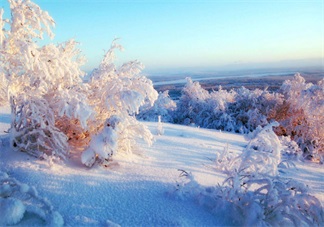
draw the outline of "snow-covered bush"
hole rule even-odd
[[[89,83],[84,82],[82,78],[85,74],[80,68],[84,61],[77,47],[77,43],[72,40],[57,45],[49,44],[42,46],[37,45],[37,39],[42,39],[45,32],[51,38],[53,34],[50,27],[54,25],[54,20],[37,5],[28,0],[9,0],[12,20],[2,20],[2,10],[1,15],[0,78],[1,82],[0,89],[0,104],[5,104],[4,100],[11,105],[12,119],[10,131],[12,147],[36,156],[47,155],[55,155],[63,158],[67,156],[71,150],[79,152],[94,144],[100,135],[105,139],[110,138],[110,142],[118,144],[116,150],[131,151],[135,143],[135,139],[140,137],[150,143],[153,137],[147,128],[135,119],[135,114],[139,112],[139,108],[146,103],[153,104],[157,97],[157,93],[154,89],[151,81],[139,74],[143,67],[138,61],[128,62],[117,68],[114,63],[114,52],[116,48],[121,49],[121,46],[114,42],[99,66],[91,73]],[[111,134],[105,135],[105,123],[113,116],[118,116],[120,120],[114,142]],[[96,151],[93,158],[106,156],[102,156]]]
[[[306,186],[293,180],[288,180],[278,177],[270,177],[266,175],[246,175],[246,173],[240,173],[238,172],[228,178],[219,192],[223,200],[232,204],[236,212],[235,218],[244,222],[242,224],[249,226],[257,226],[269,224],[272,225],[284,225],[282,226],[293,225],[295,226],[304,225],[310,226],[323,224],[323,209],[320,202],[316,197],[312,196],[307,193],[308,190]]]
[[[172,123],[173,121],[173,112],[175,111],[176,107],[176,102],[171,99],[169,95],[168,90],[167,90],[163,92],[160,92],[156,101],[155,101],[153,106],[152,106],[148,103],[140,108],[140,112],[137,116],[138,119],[146,121],[155,121],[155,123],[158,119],[158,116],[161,116],[163,122],[168,122]]]
[[[249,90],[243,87],[236,90],[225,91],[220,88],[216,91],[209,92],[202,88],[199,82],[194,82],[189,78],[187,78],[187,83],[182,91],[182,95],[173,114],[174,122],[187,125],[192,124],[202,127],[247,134],[251,132],[260,126],[263,127],[275,120],[281,124],[274,129],[277,135],[288,136],[297,143],[302,152],[304,157],[323,163],[324,144],[324,78],[315,85],[311,83],[306,83],[304,78],[300,74],[296,74],[293,80],[288,80],[283,83],[280,92],[276,92],[270,93],[267,89],[263,90],[257,89],[253,90]]]
[[[193,198],[198,200],[199,204],[206,207],[212,211],[222,215],[230,221],[232,225],[249,226],[266,226],[270,225],[289,226],[321,226],[324,222],[324,217],[323,208],[319,200],[315,197],[308,194],[308,188],[303,184],[296,182],[295,180],[282,178],[278,175],[278,167],[281,161],[280,154],[280,141],[271,128],[278,125],[274,123],[263,129],[259,128],[252,133],[249,145],[236,157],[229,157],[226,153],[217,158],[216,165],[223,165],[223,170],[228,176],[222,185],[211,187],[203,187],[195,180],[192,174],[182,171],[181,175],[181,180],[176,184],[175,193],[179,198]]]
[[[255,173],[262,174],[266,174],[272,176],[278,175],[278,166],[281,161],[281,144],[279,139],[272,129],[272,127],[280,125],[276,122],[270,124],[263,128],[260,126],[250,135],[251,139],[246,147],[240,155],[232,160],[228,167],[233,169],[237,168],[237,171],[242,171],[243,169],[245,173],[251,174]]]
[[[281,87],[281,89],[285,97],[285,102],[275,110],[273,118],[279,122],[281,126],[276,130],[277,134],[281,135],[290,136],[299,146],[304,153],[304,157],[312,159],[323,159],[324,151],[324,78],[315,85],[311,83],[306,83],[304,78],[298,73],[297,73],[292,80],[286,80]]]
[[[41,10],[39,6],[27,0],[23,1],[9,0],[11,12],[11,20],[4,20],[9,25],[4,27],[1,35],[2,39],[1,48],[0,70],[7,85],[5,91],[8,95],[7,100],[11,106],[12,114],[12,118],[11,127],[9,131],[12,139],[12,146],[16,149],[38,156],[43,153],[65,157],[69,152],[67,140],[69,139],[59,128],[61,124],[68,125],[69,120],[84,118],[85,115],[90,116],[87,111],[87,107],[82,108],[84,98],[82,92],[81,77],[84,73],[79,68],[82,63],[82,59],[79,55],[79,51],[76,48],[76,44],[73,40],[57,45],[49,44],[41,47],[37,45],[36,39],[43,39],[43,34],[47,33],[49,37],[54,37],[50,27],[54,25],[54,20],[49,16],[47,12]],[[69,116],[68,112],[74,114]],[[64,121],[61,119],[68,119]]]
[[[143,67],[141,63],[136,61],[129,62],[124,64],[118,68],[114,63],[115,57],[114,53],[115,49],[122,49],[122,47],[113,41],[111,48],[106,54],[100,65],[91,73],[88,85],[88,98],[90,105],[94,110],[94,118],[88,121],[88,132],[92,138],[90,145],[94,143],[92,140],[99,139],[95,135],[99,132],[101,138],[110,138],[114,137],[116,144],[115,152],[122,151],[130,154],[136,143],[137,138],[143,139],[150,145],[153,141],[153,137],[151,133],[145,125],[136,120],[135,115],[139,113],[139,108],[146,103],[150,103],[151,107],[157,98],[158,94],[153,87],[152,81],[139,74]],[[101,162],[108,158],[109,152],[105,155],[99,155],[98,151],[90,153],[86,150],[82,160],[83,163],[91,163],[97,156]],[[118,126],[113,134],[107,131],[107,126],[105,122],[114,116],[118,116]],[[106,146],[101,143],[102,147],[96,145],[96,150],[105,150]]]
[[[218,129],[228,131],[243,133],[247,133],[251,132],[259,126],[264,126],[269,123],[268,116],[272,109],[282,102],[282,97],[276,93],[272,94],[266,90],[260,90],[258,89],[251,91],[243,87],[235,91],[234,90],[228,91],[224,90],[220,87],[217,91],[209,92],[202,88],[198,82],[193,82],[189,77],[185,86],[182,91],[182,95],[179,101],[175,115],[175,123],[185,124],[187,122],[194,123],[200,127]]]
[[[292,159],[298,160],[302,156],[302,152],[300,148],[297,143],[288,136],[281,136],[279,137],[282,147],[282,156],[286,157],[289,159],[294,160]]]
[[[19,224],[26,219],[31,215],[35,215],[44,222],[43,225],[50,226],[63,226],[64,222],[62,216],[56,211],[48,200],[43,198],[39,196],[35,188],[22,183],[3,172],[0,172],[0,209],[1,213],[0,218],[0,224],[5,226]]]
[[[195,121],[200,112],[203,112],[205,107],[207,107],[206,103],[206,99],[209,98],[209,92],[204,89],[201,86],[198,82],[193,82],[190,78],[186,78],[187,82],[185,86],[182,90],[182,94],[178,103],[177,104],[177,108],[175,117],[174,121],[176,123],[189,125],[191,123],[196,123]]]
[[[104,127],[101,132],[100,132],[92,137],[89,147],[82,153],[81,160],[83,164],[90,167],[93,165],[96,160],[96,156],[97,157],[101,160],[108,160],[113,154],[117,152],[118,146],[117,148],[117,143],[119,131],[119,127],[118,127],[121,122],[121,118],[120,120],[117,116],[112,116],[105,122]]]
[[[259,126],[264,126],[268,124],[268,116],[271,110],[276,106],[282,102],[281,96],[275,93],[271,93],[266,90],[254,89],[256,90],[250,90],[243,87],[236,91],[235,98],[234,102],[229,103],[228,106],[227,113],[232,116],[235,120],[235,131],[242,133],[247,133],[251,132]]]
[[[64,158],[67,153],[69,152],[66,136],[55,127],[55,117],[53,112],[48,103],[45,99],[34,97],[30,97],[25,100],[12,100],[12,102],[17,102],[20,104],[13,103],[11,104],[12,114],[15,118],[13,121],[10,129],[11,141],[13,148],[30,154],[37,157],[41,157],[43,154],[50,155],[55,155]]]

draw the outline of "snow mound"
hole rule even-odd
[[[0,196],[0,207],[1,215],[0,224],[3,225],[13,225],[19,223],[23,217],[26,209],[23,203],[19,200],[15,198],[1,198]]]
[[[46,199],[39,196],[38,193],[34,187],[29,187],[28,185],[24,184],[13,178],[8,176],[8,174],[0,171],[0,210],[1,215],[0,224],[2,225],[27,224],[31,216],[34,219],[43,221],[40,223],[50,226],[63,226],[64,222],[61,214],[54,210],[50,202]],[[26,221],[27,219],[27,223],[23,223]]]

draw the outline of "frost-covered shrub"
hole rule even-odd
[[[37,40],[42,39],[45,32],[50,37],[54,37],[50,27],[54,25],[54,20],[37,5],[28,0],[23,1],[17,0],[9,0],[12,20],[1,20],[0,44],[0,80],[4,82],[0,86],[0,103],[6,100],[11,105],[12,119],[10,131],[12,147],[36,156],[47,155],[55,155],[63,158],[67,156],[70,150],[81,152],[101,136],[107,139],[111,134],[104,135],[105,122],[113,116],[117,116],[121,119],[114,140],[109,142],[118,144],[116,150],[124,151],[130,153],[134,146],[136,138],[142,138],[150,143],[153,137],[147,128],[135,119],[135,114],[139,113],[139,108],[146,103],[153,104],[157,97],[157,93],[154,89],[151,81],[139,74],[143,67],[138,61],[128,62],[117,68],[114,63],[114,52],[116,48],[121,50],[121,46],[114,42],[99,66],[91,73],[89,82],[84,82],[82,78],[85,74],[80,68],[84,60],[76,46],[76,42],[72,40],[57,45],[49,44],[42,46],[37,45]],[[100,157],[98,152],[94,152],[95,158]]]
[[[25,219],[23,218],[29,219],[27,217],[32,214],[36,216],[40,219],[44,221],[44,225],[51,226],[63,226],[64,222],[62,216],[56,211],[48,200],[43,198],[39,196],[35,188],[22,183],[13,178],[9,177],[6,173],[0,171],[0,209],[1,213],[0,217],[0,224],[5,226],[10,225],[20,224]]]
[[[270,93],[270,91],[257,89],[253,90],[249,90],[243,87],[236,90],[225,91],[220,88],[218,91],[209,92],[202,88],[198,82],[194,82],[188,77],[187,83],[183,89],[181,98],[177,104],[177,108],[174,112],[174,122],[187,125],[194,124],[201,127],[248,134],[260,126],[263,127],[275,120],[281,124],[274,129],[277,135],[289,136],[292,140],[296,142],[302,151],[305,158],[323,162],[324,144],[324,78],[315,85],[311,83],[306,83],[304,78],[300,74],[296,74],[293,80],[287,80],[283,84],[279,93]]]
[[[216,165],[222,165],[221,169],[227,174],[227,178],[222,185],[211,187],[203,187],[195,180],[192,174],[182,171],[181,176],[181,180],[176,184],[175,193],[179,198],[191,198],[198,200],[199,204],[224,217],[230,225],[251,226],[266,226],[270,225],[289,226],[321,226],[324,222],[324,217],[323,208],[319,200],[315,197],[308,194],[308,188],[303,184],[299,183],[294,180],[281,178],[278,174],[278,167],[281,161],[280,156],[280,141],[271,129],[277,124],[272,124],[263,129],[259,128],[253,132],[250,136],[252,138],[247,148],[243,150],[241,154],[234,158],[225,153],[218,157],[217,156]]]
[[[175,115],[175,120],[174,118],[175,123],[183,124],[188,125],[191,123],[195,123],[196,117],[201,110],[202,110],[205,105],[205,101],[209,96],[209,95],[208,91],[204,90],[200,85],[198,82],[193,82],[190,78],[186,78],[187,82],[185,86],[182,90],[181,92],[182,94],[177,105],[177,109]]]
[[[168,90],[167,90],[163,92],[160,92],[156,101],[155,101],[153,106],[152,106],[148,103],[140,108],[140,112],[137,116],[138,119],[146,121],[156,121],[158,120],[158,116],[161,116],[162,121],[164,122],[168,122],[172,123],[173,121],[173,112],[175,111],[176,107],[176,103],[171,99],[169,95]]]
[[[100,65],[91,73],[88,85],[88,97],[89,103],[94,111],[94,118],[88,121],[88,131],[91,137],[96,136],[91,140],[97,140],[96,134],[100,133],[100,137],[107,138],[111,138],[112,134],[107,132],[105,122],[115,116],[119,117],[118,129],[114,135],[116,142],[116,147],[115,152],[120,151],[130,154],[136,143],[137,138],[143,139],[149,144],[153,142],[153,137],[151,133],[145,125],[136,120],[135,115],[139,113],[139,108],[146,103],[153,104],[157,98],[158,94],[153,87],[152,81],[139,74],[143,67],[141,63],[136,61],[125,63],[118,69],[114,63],[115,58],[114,53],[115,49],[121,49],[123,48],[114,41],[112,46],[105,56]],[[91,157],[86,149],[84,156],[91,160],[97,158],[102,161],[108,157],[99,155],[96,151]],[[102,147],[97,146],[97,150],[101,149],[106,150],[105,145],[101,143]],[[83,162],[88,162],[84,157]],[[95,143],[91,141],[90,144]]]
[[[231,161],[234,162],[229,165],[238,167],[238,171],[243,170],[244,168],[244,172],[251,174],[256,172],[260,174],[265,174],[269,175],[274,176],[278,174],[278,166],[281,161],[281,144],[279,139],[272,129],[272,127],[280,125],[276,122],[270,124],[263,128],[260,126],[252,133],[251,138],[247,146],[243,151],[241,155]]]
[[[192,82],[192,80],[188,78],[185,86],[182,91],[182,95],[178,103],[174,121],[177,123],[184,124],[189,122],[194,123],[200,127],[218,129],[228,131],[243,133],[249,133],[258,127],[267,125],[269,121],[267,117],[273,108],[282,102],[282,97],[276,93],[272,94],[266,90],[260,90],[258,89],[251,91],[243,87],[235,91],[234,90],[228,91],[224,90],[220,87],[218,91],[209,92],[202,88],[198,82]]]
[[[217,123],[217,119],[219,119],[226,108],[227,102],[231,100],[231,94],[227,93],[227,92],[220,89],[218,92],[209,93],[209,92],[202,88],[199,82],[194,82],[189,78],[187,78],[187,82],[185,86],[182,91],[182,94],[179,101],[177,105],[176,113],[174,115],[174,121],[177,123],[189,125],[189,124],[193,123],[199,126],[207,128],[215,128],[220,129]]]
[[[62,119],[72,120],[73,118],[80,119],[87,115],[89,118],[89,111],[84,111],[88,108],[80,108],[83,104],[81,77],[84,73],[79,68],[82,63],[82,58],[79,57],[79,52],[76,48],[76,44],[73,40],[57,45],[50,44],[43,46],[38,46],[35,40],[43,38],[43,34],[46,33],[51,37],[54,37],[50,27],[54,25],[54,20],[49,16],[47,12],[41,10],[39,6],[29,1],[21,1],[9,0],[11,12],[11,20],[5,20],[8,26],[2,27],[1,42],[0,74],[4,75],[1,79],[7,84],[5,92],[10,96],[7,100],[11,106],[12,119],[10,131],[12,146],[17,149],[24,151],[33,155],[39,156],[43,153],[65,157],[69,152],[67,138],[59,128],[61,124],[68,125],[69,121],[63,121]],[[72,111],[73,115],[66,114]]]
[[[279,137],[282,147],[282,155],[287,157],[290,159],[294,159],[298,160],[302,154],[302,152],[300,148],[297,143],[288,136],[281,136]]]
[[[277,120],[281,125],[276,132],[280,135],[290,136],[299,146],[304,153],[304,157],[308,158],[323,159],[324,149],[324,78],[315,85],[311,83],[306,83],[304,78],[298,73],[297,73],[292,80],[286,80],[281,87],[281,89],[285,97],[285,102],[277,108],[273,118]]]
[[[12,102],[19,102],[19,106],[11,102],[12,114],[15,118],[13,121],[10,129],[11,141],[13,148],[30,154],[34,156],[39,157],[44,154],[49,155],[56,155],[63,158],[69,151],[67,144],[67,139],[65,134],[59,131],[55,124],[55,116],[46,100],[35,97],[28,97],[27,100],[12,99]]]
[[[107,120],[104,125],[104,127],[101,132],[100,132],[92,137],[89,147],[82,153],[81,160],[83,164],[90,167],[93,165],[96,160],[96,156],[97,157],[101,160],[108,160],[117,150],[118,149],[117,144],[118,135],[119,131],[119,127],[118,127],[121,122],[121,118],[120,120],[117,116],[113,116]]]
[[[270,177],[266,175],[247,175],[244,173],[236,173],[225,181],[223,188],[219,189],[224,201],[232,203],[238,215],[234,218],[242,221],[244,225],[249,226],[251,225],[256,226],[268,224],[273,225],[305,225],[309,226],[316,225],[321,225],[323,222],[323,209],[320,202],[316,197],[312,196],[307,193],[308,190],[306,186],[292,180],[286,180],[279,177]]]
[[[259,126],[264,126],[269,123],[267,117],[272,109],[281,102],[281,97],[276,94],[272,94],[266,90],[254,89],[256,90],[249,90],[243,87],[236,91],[235,98],[234,102],[229,103],[228,106],[227,113],[232,116],[235,120],[236,127],[235,131],[242,133],[247,133],[251,132]]]

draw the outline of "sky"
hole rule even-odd
[[[133,60],[139,60],[145,65],[148,71],[182,68],[213,68],[245,64],[250,65],[271,62],[279,62],[293,60],[316,59],[324,68],[324,0],[218,0],[164,0],[133,0],[34,0],[42,9],[48,11],[57,24],[54,30],[56,37],[50,42],[59,43],[72,38],[80,43],[80,48],[88,61],[82,69],[89,70],[97,66],[115,38],[120,38],[119,42],[125,49],[122,53],[118,53],[117,63]],[[8,12],[8,3],[4,0],[0,0],[0,6]]]

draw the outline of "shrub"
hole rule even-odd
[[[251,135],[252,138],[248,146],[236,157],[230,157],[225,153],[218,157],[216,161],[216,167],[225,171],[227,178],[222,185],[207,187],[202,186],[194,179],[193,174],[182,171],[180,176],[182,180],[176,184],[175,193],[179,198],[194,198],[203,206],[220,215],[229,220],[227,224],[244,226],[291,225],[321,226],[324,222],[324,215],[322,206],[319,200],[315,197],[308,194],[308,188],[303,184],[296,182],[295,180],[282,178],[278,175],[278,167],[281,162],[280,151],[280,142],[271,128],[277,124],[272,124],[263,129],[259,128]]]
[[[251,91],[243,87],[237,90],[225,91],[220,87],[218,91],[209,92],[202,88],[198,82],[192,82],[192,80],[188,78],[185,86],[182,91],[182,95],[177,106],[175,117],[175,122],[182,124],[186,122],[193,123],[201,127],[243,133],[245,134],[251,132],[259,126],[264,126],[268,124],[270,120],[266,117],[270,114],[271,110],[282,102],[282,97],[277,94],[272,94],[266,90],[260,90],[258,89]]]
[[[163,92],[160,92],[156,101],[155,101],[153,106],[151,106],[150,103],[145,104],[147,105],[142,106],[138,115],[137,116],[138,119],[146,121],[157,121],[160,115],[163,122],[168,122],[173,123],[173,114],[176,108],[176,103],[171,99],[169,95],[168,90],[167,90]]]
[[[280,123],[281,127],[276,130],[277,134],[281,135],[290,136],[299,146],[303,152],[305,158],[312,159],[323,160],[324,148],[324,78],[315,85],[311,83],[306,83],[304,78],[298,73],[297,73],[292,80],[286,80],[281,87],[281,89],[285,97],[285,102],[276,109],[276,115],[273,117]]]
[[[28,0],[24,1],[9,0],[12,18],[8,20],[0,20],[1,32],[0,80],[5,81],[0,86],[0,104],[4,104],[4,100],[10,101],[12,117],[11,127],[9,131],[11,136],[11,143],[14,148],[36,156],[53,155],[63,158],[70,154],[70,150],[81,152],[89,146],[93,138],[98,139],[97,134],[104,134],[105,122],[113,116],[119,116],[120,122],[116,135],[111,142],[117,142],[116,150],[124,151],[130,153],[134,146],[135,139],[139,137],[150,143],[153,138],[148,129],[134,118],[141,105],[148,103],[153,104],[157,97],[157,93],[154,89],[151,81],[139,74],[143,66],[137,61],[128,62],[117,68],[114,63],[114,50],[123,48],[114,41],[107,52],[99,67],[92,71],[89,82],[84,82],[82,77],[86,74],[79,69],[84,60],[76,46],[74,39],[58,45],[49,44],[42,46],[37,46],[37,39],[42,39],[45,32],[50,37],[54,37],[50,27],[54,25],[54,20],[37,5]],[[102,158],[97,151],[92,158]],[[111,133],[102,137],[107,139]]]

